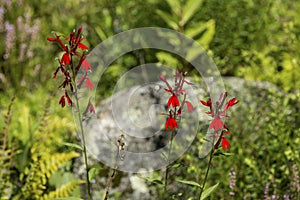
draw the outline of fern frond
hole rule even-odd
[[[79,156],[79,154],[73,151],[74,152],[64,153],[59,153],[52,155],[51,155],[50,159],[43,163],[41,163],[41,172],[45,174],[47,177],[48,178],[62,165],[68,161]]]
[[[40,199],[41,195],[42,195],[46,192],[47,186],[46,188],[47,181],[54,172],[58,170],[58,168],[64,164],[68,161],[74,158],[79,156],[79,154],[75,152],[71,152],[67,153],[58,153],[51,155],[46,156],[48,157],[42,157],[39,159],[33,160],[33,163],[31,163],[31,167],[26,169],[24,172],[24,175],[27,176],[26,179],[25,184],[22,188],[22,197],[26,199],[28,198],[35,199]]]
[[[71,182],[70,182],[62,186],[54,191],[52,191],[49,193],[45,195],[40,199],[43,200],[47,200],[60,199],[60,197],[69,197],[72,193],[77,187],[80,184],[86,183],[84,181],[80,180],[76,180]]]

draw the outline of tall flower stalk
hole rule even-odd
[[[79,131],[82,141],[82,148],[85,165],[86,173],[86,188],[89,200],[93,199],[92,198],[91,191],[91,185],[89,179],[89,169],[84,128],[83,129],[82,118],[89,112],[95,115],[95,110],[93,105],[90,101],[82,114],[79,102],[79,92],[84,82],[87,89],[93,89],[94,86],[88,76],[92,72],[92,68],[86,59],[88,47],[82,43],[83,38],[82,33],[82,27],[79,27],[77,31],[72,31],[68,36],[61,40],[61,36],[56,34],[54,38],[47,38],[48,41],[52,42],[56,42],[63,51],[63,53],[60,59],[58,59],[58,66],[54,73],[54,80],[59,72],[61,74],[64,76],[64,80],[59,87],[63,90],[63,94],[58,102],[63,109],[65,107],[66,103],[70,106],[75,107],[80,126]],[[85,74],[78,80],[75,79],[80,70]],[[75,66],[75,63],[76,58],[78,62]]]
[[[172,151],[172,149],[173,139],[176,134],[178,127],[178,121],[182,114],[184,110],[185,105],[186,105],[188,112],[193,112],[194,108],[191,102],[187,100],[186,101],[187,94],[186,90],[183,88],[185,83],[189,85],[193,84],[185,80],[186,74],[187,73],[180,72],[176,68],[176,73],[174,79],[174,84],[173,88],[166,78],[162,75],[160,76],[160,80],[164,82],[166,86],[165,91],[170,94],[167,104],[168,110],[169,108],[168,113],[162,114],[167,116],[165,124],[165,129],[171,131],[171,135],[169,143],[169,147],[168,151],[167,160],[168,166],[170,163],[170,158]],[[166,168],[164,180],[164,185],[165,195],[167,191],[168,180],[169,166],[166,167]]]
[[[218,101],[217,100],[214,106],[210,98],[207,101],[201,100],[200,101],[204,106],[209,107],[209,111],[205,113],[209,115],[213,118],[209,126],[209,128],[213,130],[214,132],[211,139],[212,148],[209,155],[209,160],[208,165],[202,185],[202,187],[200,187],[199,200],[200,200],[204,190],[207,180],[210,169],[215,152],[220,146],[221,145],[224,151],[230,149],[230,142],[227,140],[226,135],[230,134],[228,126],[224,123],[224,119],[226,118],[230,118],[230,116],[226,115],[226,113],[230,107],[231,107],[238,103],[240,101],[237,101],[235,97],[230,99],[230,100],[225,103],[228,93],[226,92],[221,94]]]

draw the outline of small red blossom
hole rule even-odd
[[[70,57],[69,53],[65,52],[62,57],[62,58],[60,62],[60,64],[65,66],[66,65],[70,65],[71,63]]]
[[[228,140],[224,137],[222,137],[222,147],[225,152],[227,149],[230,149],[230,144]]]
[[[85,59],[84,59],[81,64],[82,68],[82,70],[87,72],[92,69],[92,67],[90,63]]]
[[[52,38],[48,37],[47,40],[51,42],[57,41],[56,40],[56,38]]]
[[[167,104],[169,108],[172,104],[173,108],[177,106],[180,106],[179,100],[178,100],[177,96],[173,94],[169,99]]]
[[[186,101],[185,102],[185,103],[187,106],[188,113],[189,111],[190,113],[194,111],[194,108],[192,104],[190,103],[192,102]]]
[[[168,130],[170,128],[172,131],[175,127],[178,128],[178,125],[175,119],[171,116],[169,116],[166,121],[165,127],[166,125],[166,130]]]
[[[213,129],[212,128],[216,131],[221,130],[222,130],[224,126],[224,123],[220,120],[221,119],[217,117],[215,118],[214,118],[210,124],[209,128]]]
[[[59,103],[62,107],[62,109],[65,105],[65,96],[62,96],[59,101]]]
[[[88,50],[88,47],[85,45],[81,43],[80,44],[79,42],[78,47],[83,50]]]
[[[94,86],[90,79],[88,78],[86,78],[86,87],[91,90],[95,87]]]
[[[89,102],[85,110],[82,115],[85,116],[86,116],[88,112],[95,114],[96,114],[95,109],[90,99]]]
[[[225,110],[226,110],[230,107],[238,103],[239,103],[239,99],[238,102],[235,97],[231,99],[226,103]]]
[[[73,103],[66,90],[65,93],[65,97],[67,100],[69,106],[72,106],[73,104]]]

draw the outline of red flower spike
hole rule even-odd
[[[193,112],[194,110],[194,108],[192,104],[190,103],[192,102],[186,101],[185,102],[186,106],[187,104],[187,109],[189,113]]]
[[[217,117],[215,118],[214,118],[212,122],[210,124],[209,128],[212,129],[212,127],[215,131],[222,130],[224,126],[224,123]]]
[[[91,90],[95,87],[94,86],[92,82],[91,82],[89,78],[86,78],[86,87]]]
[[[62,96],[59,101],[59,104],[61,104],[62,108],[65,106],[65,96]]]
[[[222,137],[222,147],[225,152],[227,149],[230,149],[230,144],[228,140],[224,137]]]
[[[169,99],[167,104],[169,108],[171,104],[173,107],[180,106],[179,100],[178,100],[177,96],[173,94]]]
[[[178,128],[178,126],[176,120],[170,116],[171,117],[168,117],[165,126],[166,124],[166,130],[168,130],[170,128],[172,131],[175,127]]]

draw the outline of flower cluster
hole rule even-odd
[[[227,125],[223,122],[224,118],[228,118],[231,116],[226,115],[226,113],[230,107],[231,107],[238,103],[240,101],[237,101],[235,97],[230,99],[230,100],[225,103],[226,97],[227,99],[228,93],[226,92],[221,94],[219,99],[216,103],[213,110],[213,107],[211,99],[209,99],[206,101],[200,100],[201,103],[205,106],[209,107],[210,111],[209,111],[205,113],[213,117],[213,119],[210,124],[209,129],[214,129],[215,133],[218,133],[218,131],[221,131],[221,133],[218,137],[218,139],[215,145],[214,144],[214,149],[218,149],[221,142],[223,150],[225,151],[230,148],[230,144],[228,140],[226,139],[225,135],[230,134],[229,129]]]
[[[64,52],[59,60],[59,64],[57,68],[54,73],[54,79],[59,71],[64,76],[64,80],[59,87],[64,89],[64,95],[60,98],[59,103],[63,108],[66,104],[66,100],[69,106],[74,105],[68,93],[68,88],[71,94],[76,94],[78,89],[80,89],[85,82],[85,86],[89,89],[93,89],[94,86],[88,76],[91,72],[92,68],[90,64],[86,59],[87,55],[88,47],[82,43],[83,38],[82,35],[82,27],[79,27],[77,31],[72,31],[68,36],[63,39],[55,33],[55,37],[51,38],[51,37],[47,38],[48,41],[53,42],[57,42],[59,46]],[[87,108],[90,112],[95,113],[94,105],[89,101]],[[76,81],[75,78],[78,73],[81,67],[82,73],[83,71],[83,76]],[[74,63],[74,59],[78,57],[78,62],[76,66]],[[76,84],[76,87],[73,85]]]
[[[168,114],[165,114],[168,116],[165,124],[166,130],[171,129],[169,130],[174,130],[174,128],[178,128],[177,117],[181,116],[183,112],[184,106],[186,105],[188,112],[193,112],[194,108],[191,102],[185,99],[187,95],[186,90],[183,89],[184,84],[192,85],[190,84],[193,84],[185,80],[186,74],[187,73],[179,72],[177,68],[176,71],[174,82],[174,86],[173,88],[162,74],[159,78],[165,83],[167,87],[165,90],[167,93],[171,93],[169,99],[167,103],[169,110]],[[183,95],[183,99],[181,102],[180,99],[180,95]]]

